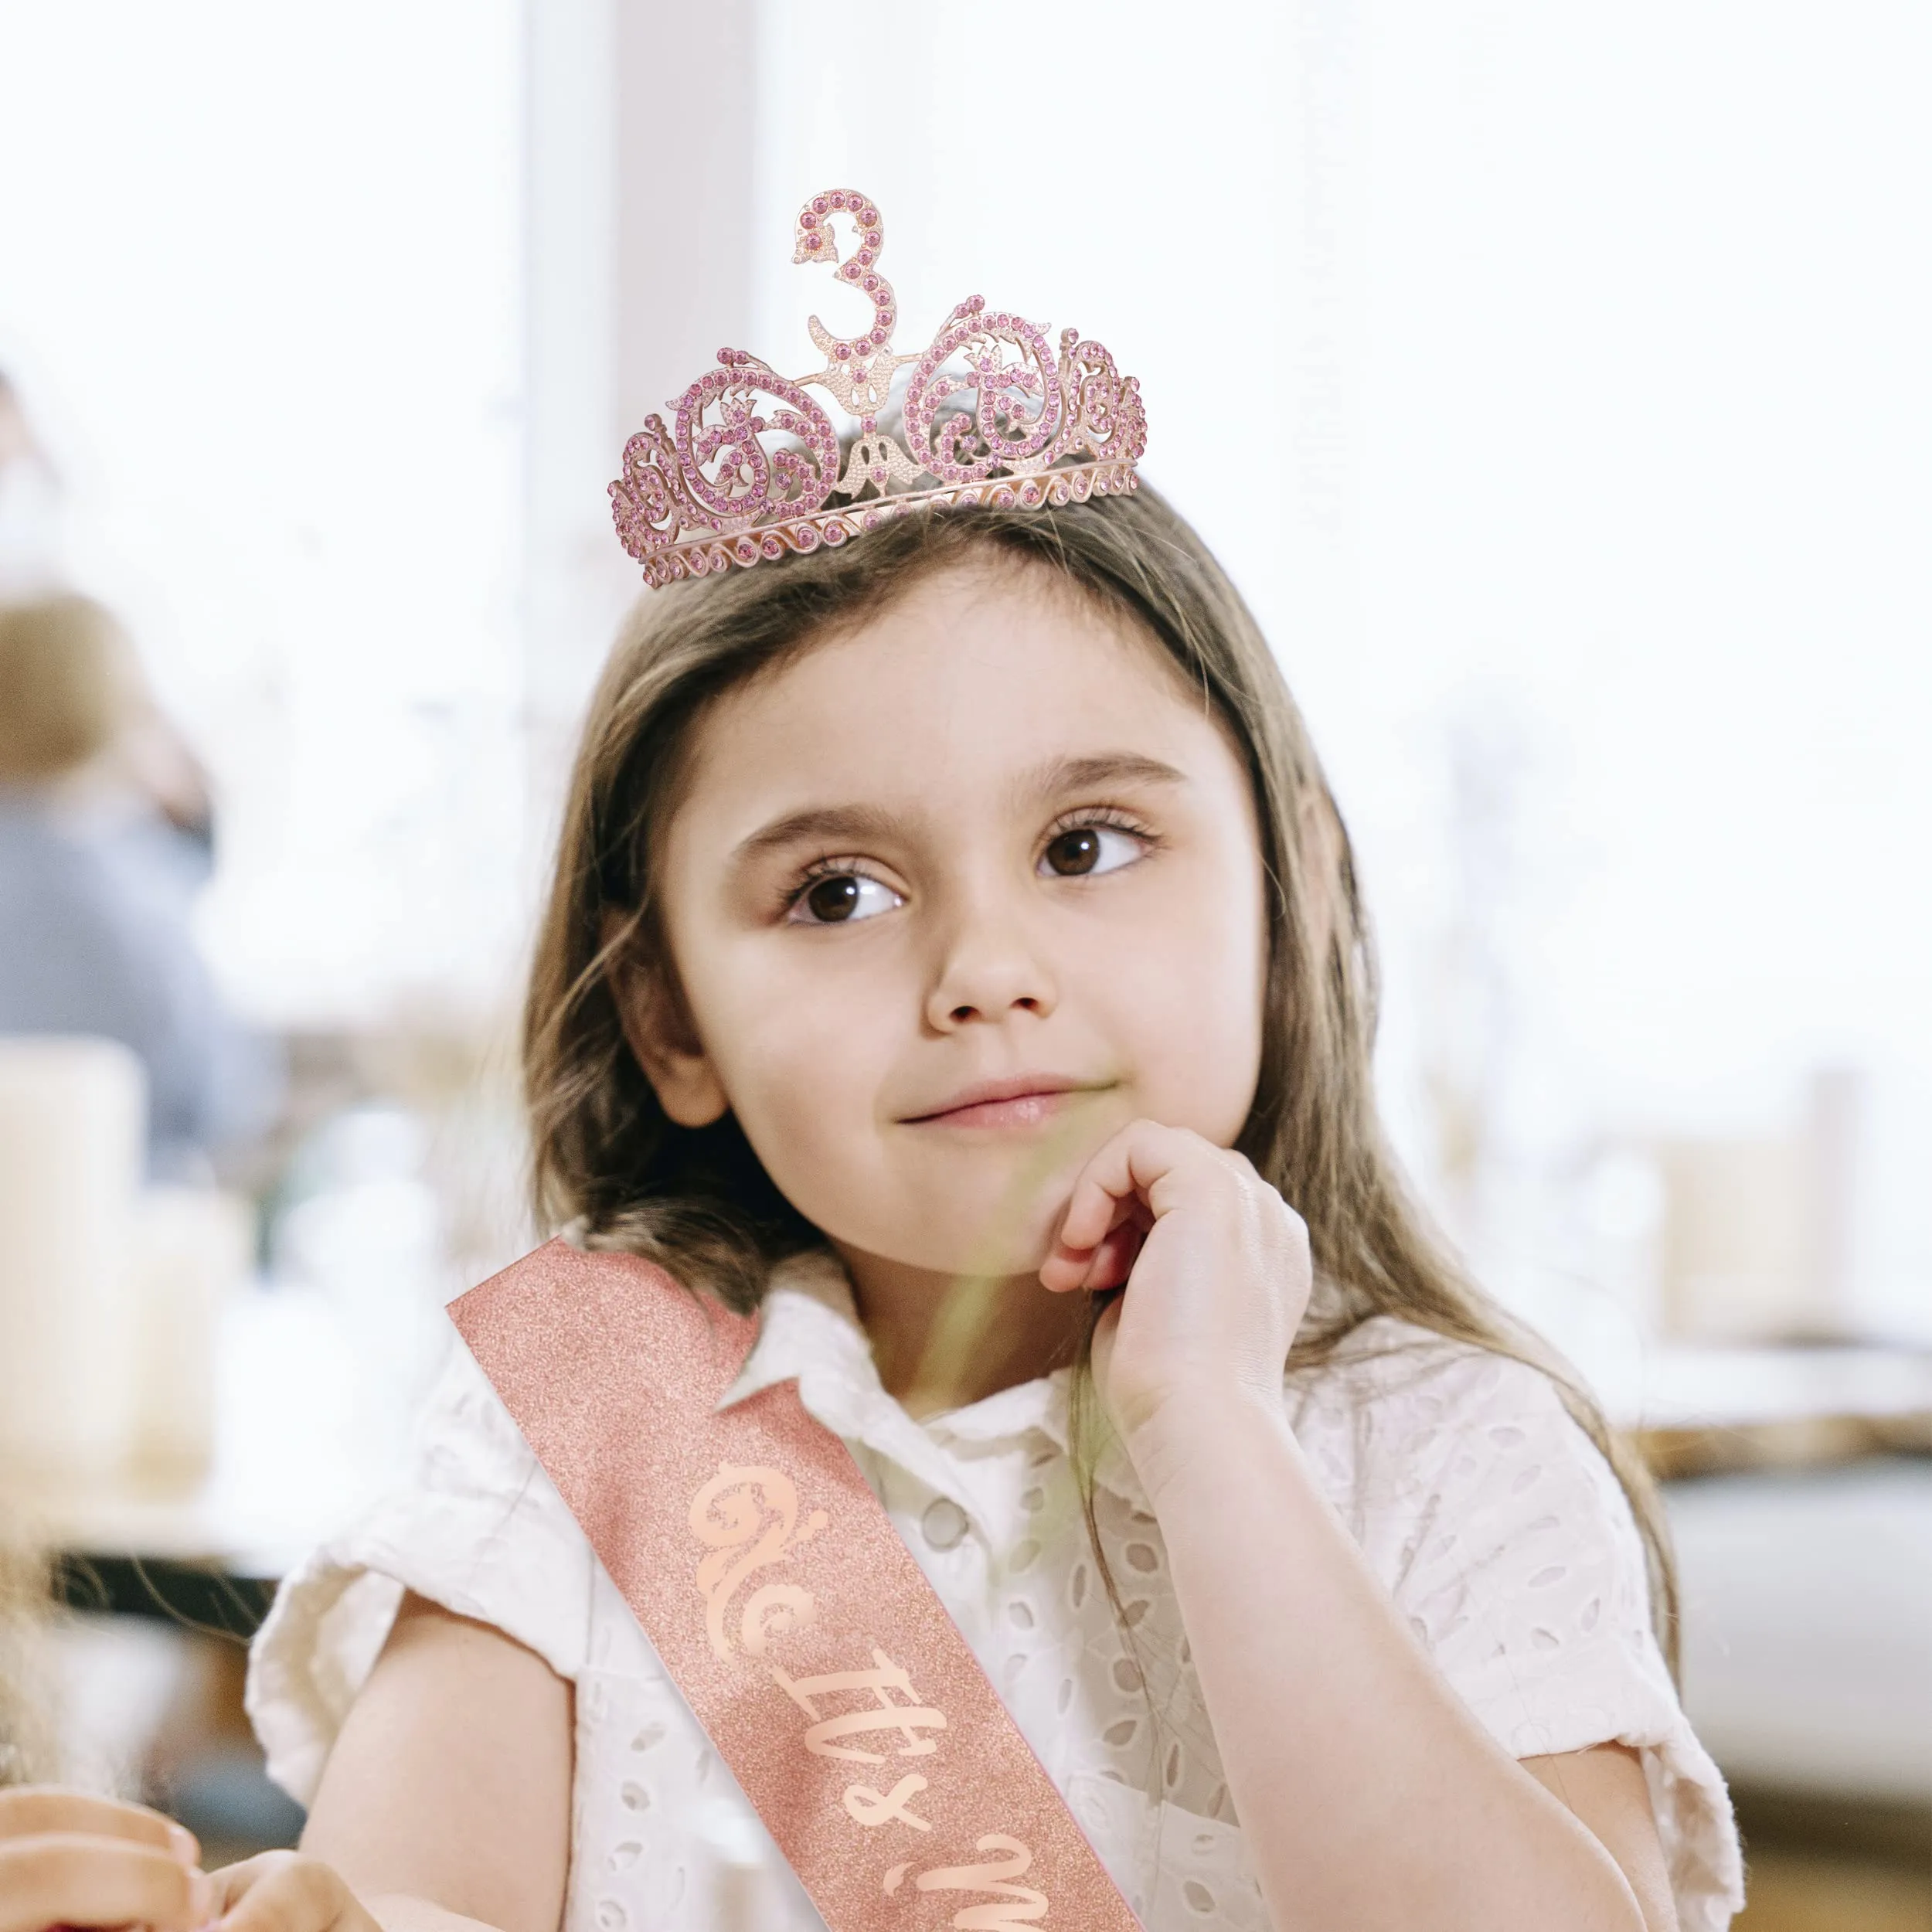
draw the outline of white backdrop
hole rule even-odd
[[[204,906],[206,937],[233,994],[258,1017],[311,1021],[366,1015],[404,991],[481,998],[495,992],[516,934],[522,814],[519,599],[519,9],[514,0],[349,0],[321,10],[208,0],[158,9],[135,0],[0,0],[0,363],[19,379],[67,481],[68,567],[131,617],[164,695],[213,765],[222,804],[219,876]]]
[[[968,292],[1098,336],[1143,383],[1151,420],[1146,472],[1198,523],[1257,610],[1305,706],[1362,850],[1389,974],[1383,1084],[1404,1149],[1494,1277],[1534,1304],[1535,1285],[1604,1262],[1571,1221],[1592,1162],[1619,1137],[1794,1126],[1812,1070],[1846,1064],[1865,1073],[1862,1293],[1932,1308],[1932,1223],[1919,1176],[1932,1168],[1932,905],[1917,848],[1932,832],[1932,766],[1919,747],[1932,709],[1932,196],[1922,114],[1932,75],[1932,20],[1917,8],[1862,0],[1832,15],[1727,0],[1576,9],[1512,0],[1447,9],[1415,0],[1302,0],[1299,7],[1018,5],[894,9],[876,74],[808,9],[764,0],[760,16],[754,350],[788,369],[811,364],[802,318],[841,298],[790,257],[790,221],[811,190],[853,185],[881,202],[906,346]],[[1456,1142],[1475,1136],[1479,1173],[1458,1182]],[[1012,77],[985,91],[994,47]]]
[[[1301,0],[1301,4],[894,5],[851,37],[787,0],[747,5],[751,41],[664,151],[661,232],[610,210],[624,127],[651,131],[699,78],[651,58],[664,0],[352,0],[323,14],[204,0],[159,13],[126,0],[0,1],[0,362],[22,375],[69,476],[74,570],[134,616],[166,694],[211,756],[227,805],[207,937],[238,997],[273,1018],[363,1017],[412,992],[482,1001],[515,971],[533,850],[529,698],[541,715],[540,802],[619,585],[598,489],[622,443],[613,368],[658,315],[802,369],[804,315],[842,298],[789,259],[791,218],[811,189],[852,184],[879,199],[909,342],[967,292],[1099,337],[1143,383],[1152,430],[1146,472],[1196,519],[1258,610],[1310,716],[1360,846],[1389,969],[1383,1082],[1404,1151],[1491,1271],[1507,1284],[1599,1265],[1566,1231],[1597,1156],[1621,1137],[1783,1129],[1815,1068],[1865,1070],[1862,1292],[1932,1308],[1932,905],[1917,849],[1932,828],[1932,591],[1923,557],[1932,510],[1932,196],[1920,120],[1932,84],[1932,16],[1901,0],[1853,0],[1830,14],[1731,0],[1553,9],[1532,1]],[[750,300],[679,240],[675,184],[716,175],[712,141],[755,134]]]

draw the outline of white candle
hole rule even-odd
[[[143,1492],[192,1490],[208,1472],[214,1451],[216,1335],[223,1307],[244,1281],[252,1264],[253,1222],[247,1201],[214,1189],[159,1187],[148,1189],[137,1205],[133,1269],[138,1311],[133,1473]]]
[[[144,1160],[145,1081],[139,1060],[117,1043],[83,1038],[0,1038],[0,1471],[60,1490],[109,1476],[126,1458],[134,1421],[134,1374],[137,1342],[131,1232]]]

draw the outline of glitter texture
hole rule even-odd
[[[1135,1920],[839,1439],[807,1414],[791,1381],[716,1410],[756,1338],[756,1321],[731,1315],[635,1257],[583,1253],[555,1240],[454,1302],[451,1317],[693,1710],[834,1932],[924,1932],[938,1912],[954,1924],[1076,1926],[1083,1932],[1134,1932]]]
[[[624,447],[622,475],[609,488],[619,539],[654,586],[842,543],[921,505],[1034,509],[1133,491],[1147,428],[1136,379],[1121,377],[1107,350],[1068,328],[1056,355],[1040,328],[975,295],[957,305],[922,354],[895,354],[896,294],[877,266],[883,251],[883,222],[876,203],[858,191],[842,189],[811,196],[794,223],[794,263],[834,267],[837,279],[871,303],[872,322],[855,337],[835,337],[815,315],[808,327],[825,366],[793,379],[742,350],[720,349],[718,363],[671,403],[672,424],[653,413]],[[824,389],[860,427],[841,471],[838,435],[808,387]],[[877,427],[898,370],[912,366],[901,406],[908,449]],[[842,264],[832,216],[851,221],[857,244]]]

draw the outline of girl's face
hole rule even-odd
[[[1249,780],[1221,726],[1151,641],[1088,607],[1037,567],[988,565],[930,577],[880,616],[722,699],[702,724],[661,860],[665,930],[692,1027],[636,1019],[647,1070],[672,1119],[703,1125],[730,1109],[777,1186],[861,1269],[866,1256],[943,1274],[1015,1274],[1038,1268],[1080,1166],[1121,1124],[1145,1115],[1231,1145],[1247,1118],[1258,1072],[1267,940],[1261,859]]]

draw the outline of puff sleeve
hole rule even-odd
[[[420,1417],[407,1477],[348,1529],[315,1551],[284,1581],[250,1652],[246,1702],[274,1781],[304,1804],[311,1801],[335,1737],[383,1648],[406,1590],[459,1614],[488,1624],[536,1652],[560,1675],[575,1681],[587,1662],[595,1559],[577,1525],[468,1350],[457,1345]]]
[[[1640,1752],[1684,1932],[1720,1932],[1742,1904],[1742,1856],[1723,1777],[1689,1727],[1652,1630],[1644,1552],[1628,1501],[1607,1461],[1566,1410],[1554,1385],[1539,1371],[1498,1355],[1440,1346],[1392,1354],[1374,1371],[1379,1398],[1359,1410],[1358,1535],[1420,1641],[1485,1727],[1515,1757],[1567,1753],[1614,1742]]]

